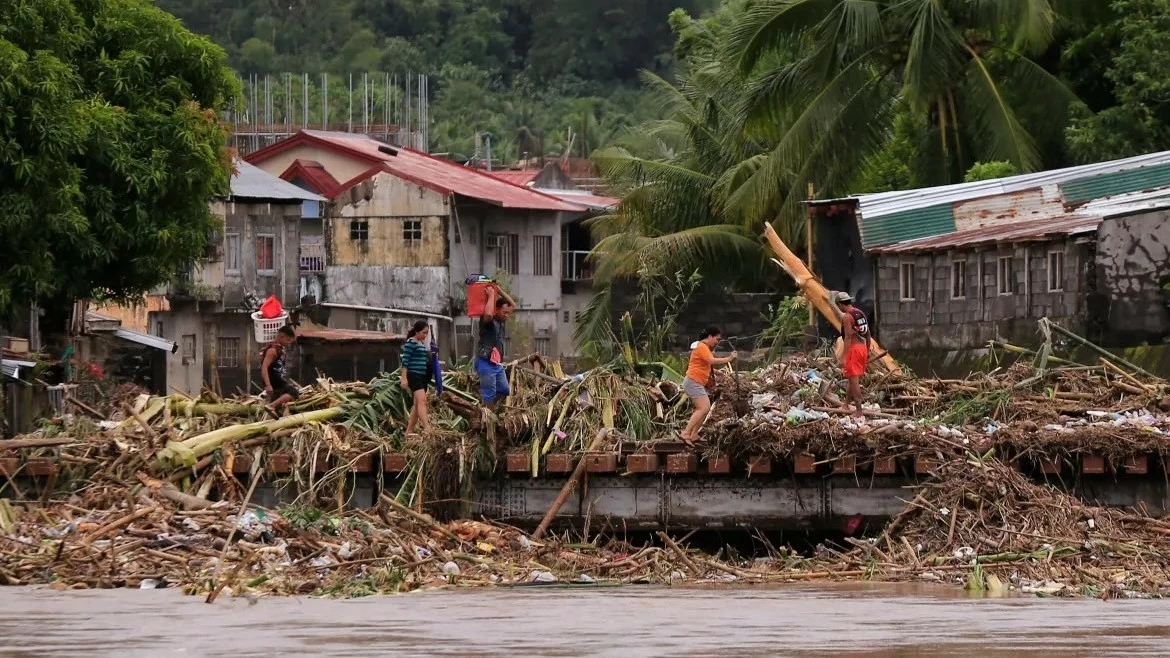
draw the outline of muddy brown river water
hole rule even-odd
[[[0,588],[0,657],[161,656],[610,656],[619,657],[842,656],[874,658],[997,657],[1125,657],[1170,656],[1170,601],[1051,600],[1032,598],[975,599],[944,589],[883,586],[853,586],[837,588],[671,589],[634,587],[577,589],[532,588],[431,592],[341,601],[299,598],[248,600],[223,598],[211,606],[173,590],[103,590],[64,592],[23,588]]]

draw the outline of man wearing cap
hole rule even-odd
[[[858,416],[863,416],[860,380],[866,369],[869,357],[869,345],[871,338],[870,329],[865,313],[854,306],[852,297],[847,292],[838,292],[833,295],[840,314],[840,320],[843,343],[842,368],[848,383],[846,399],[843,409],[847,411],[851,400],[856,406]]]

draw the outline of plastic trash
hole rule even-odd
[[[442,565],[441,569],[443,573],[449,576],[459,576],[461,572],[460,573],[460,569],[456,563],[452,561],[448,561]]]
[[[159,581],[152,579],[144,579],[140,582],[139,589],[146,590],[155,589],[159,587]]]
[[[415,548],[415,552],[418,559],[421,560],[429,558],[433,555],[432,551],[426,548],[417,546]]]
[[[529,574],[528,582],[533,583],[553,583],[558,582],[557,576],[548,571],[534,571]]]

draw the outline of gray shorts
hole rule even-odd
[[[708,397],[709,395],[705,387],[688,377],[684,377],[682,386],[683,391],[691,400]]]

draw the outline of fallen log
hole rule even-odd
[[[801,259],[788,249],[767,221],[764,228],[766,239],[779,258],[776,262],[792,277],[806,298],[836,330],[841,331],[841,323],[838,310],[829,297],[829,292],[807,268]],[[871,339],[871,349],[874,353],[881,354],[880,363],[889,371],[898,375],[902,371],[893,358],[876,341]]]
[[[77,442],[76,438],[69,437],[61,437],[59,438],[46,438],[20,439],[0,440],[0,451],[12,449],[16,449],[40,447],[50,447],[71,445]]]
[[[578,462],[572,474],[563,487],[532,536],[532,540],[539,540],[547,530],[559,510],[567,500],[585,471],[586,461],[583,456]],[[609,431],[605,428],[601,428],[587,449],[586,453],[596,451],[603,443]]]

